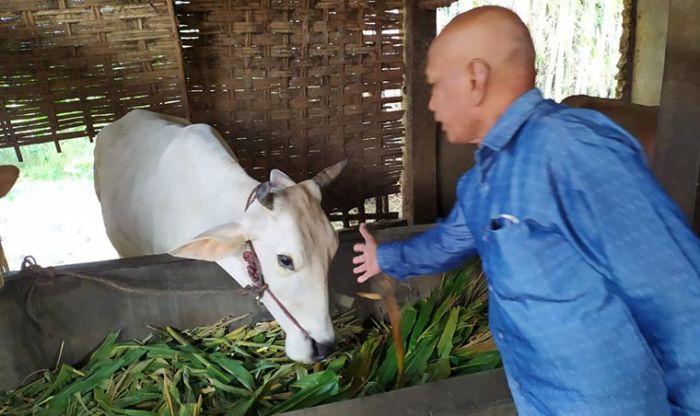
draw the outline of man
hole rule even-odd
[[[450,270],[479,254],[489,283],[491,329],[503,360],[511,391],[520,415],[700,415],[700,245],[679,210],[650,174],[637,140],[602,115],[589,110],[573,109],[544,99],[534,85],[534,48],[527,28],[515,14],[504,8],[482,7],[455,17],[430,47],[426,74],[433,87],[430,107],[452,143],[478,143],[475,167],[462,176],[457,187],[457,203],[447,218],[423,234],[407,241],[379,245],[364,226],[360,227],[366,243],[356,245],[355,270],[361,283],[381,272],[400,278]]]

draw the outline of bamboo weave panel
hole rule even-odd
[[[59,141],[79,137],[94,137],[99,128],[123,115],[130,109],[140,107],[174,115],[187,116],[186,91],[173,5],[169,1],[125,0],[4,0],[0,5],[0,147],[14,147],[21,161],[20,146],[54,141],[60,151]]]
[[[287,0],[194,0],[178,2],[177,6],[192,120],[213,125],[224,136],[247,171],[262,181],[271,168],[280,168],[296,180],[306,179],[328,165],[347,158],[350,162],[331,194],[324,194],[325,207],[346,212],[367,198],[377,198],[399,192],[404,134],[402,91],[404,79],[403,48],[403,1],[388,0],[338,1]],[[377,203],[378,211],[389,204]],[[374,218],[382,218],[382,212],[376,212]],[[388,213],[384,218],[396,217]]]

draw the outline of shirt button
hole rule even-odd
[[[492,285],[488,284],[487,286],[489,291],[493,291],[493,289]]]
[[[514,380],[512,384],[514,386],[512,386],[514,390],[518,390],[520,386],[520,383],[519,382]]]
[[[499,339],[502,340],[504,339],[504,335],[503,333],[499,331],[498,334],[497,333]]]
[[[489,185],[486,183],[485,183],[481,185],[481,190],[483,194],[485,194],[489,192]]]

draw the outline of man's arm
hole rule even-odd
[[[466,225],[459,205],[455,204],[449,216],[421,235],[403,241],[383,244],[377,246],[376,242],[364,227],[360,229],[367,242],[355,246],[355,251],[360,253],[354,260],[354,264],[361,264],[353,270],[358,274],[362,274],[358,281],[363,282],[380,272],[402,279],[412,276],[436,273],[451,270],[466,262],[477,254],[474,237]]]

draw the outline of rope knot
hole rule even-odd
[[[43,277],[47,278],[52,279],[56,277],[56,271],[54,267],[49,267],[45,268],[37,264],[36,259],[32,256],[26,256],[23,260],[21,264],[20,275],[24,277],[35,277],[39,278]]]
[[[259,286],[248,285],[239,290],[244,295],[253,295],[258,302],[260,301],[264,293],[268,288],[268,284],[264,284]]]

